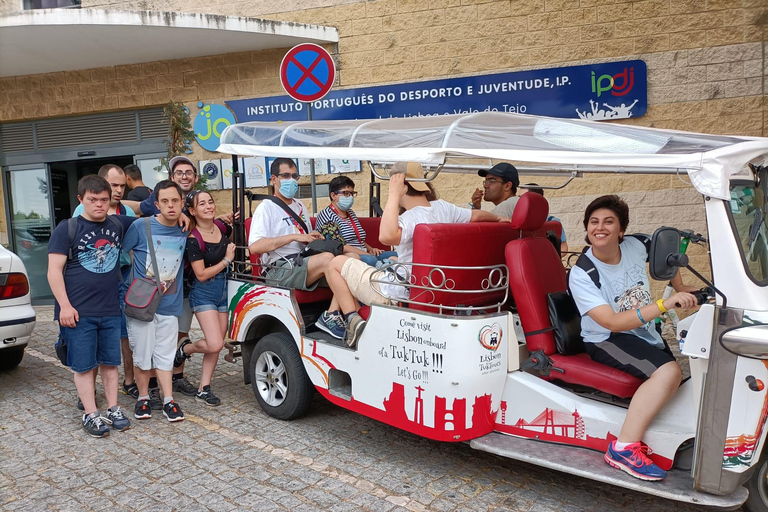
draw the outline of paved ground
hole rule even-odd
[[[40,308],[35,335],[18,369],[0,375],[0,511],[82,510],[203,511],[257,510],[266,511],[428,510],[433,511],[495,510],[502,511],[688,511],[701,510],[478,452],[465,445],[431,442],[330,405],[317,395],[310,416],[288,423],[269,418],[257,406],[250,387],[242,384],[241,365],[220,361],[213,387],[224,403],[214,409],[185,396],[178,398],[188,420],[172,425],[159,414],[123,433],[115,432],[106,439],[92,439],[81,430],[71,372],[58,363],[53,350],[58,325],[49,320],[50,308]],[[199,377],[199,362],[194,359],[187,372],[194,383]],[[120,394],[120,405],[132,411],[133,401]],[[99,405],[105,406],[99,390]],[[193,331],[193,340],[201,335]]]

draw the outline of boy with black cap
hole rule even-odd
[[[483,185],[484,190],[476,189],[471,198],[470,207],[473,209],[481,209],[481,200],[492,202],[495,206],[491,212],[496,215],[506,218],[511,218],[516,204],[519,199],[516,194],[519,183],[518,170],[511,164],[503,162],[494,166],[489,170],[479,170],[478,175],[485,178]]]

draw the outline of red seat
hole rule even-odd
[[[551,327],[547,303],[547,293],[566,291],[567,287],[566,274],[561,259],[551,242],[540,235],[548,213],[548,203],[543,197],[535,193],[529,192],[522,195],[515,208],[511,223],[513,228],[527,233],[523,237],[509,242],[506,248],[506,262],[510,272],[510,287],[517,306],[524,332],[541,331]],[[563,373],[554,371],[544,379],[558,379],[568,383],[587,386],[623,398],[631,397],[642,382],[634,376],[593,361],[585,354],[566,356],[557,353],[553,334],[551,330],[532,335],[526,335],[526,342],[530,352],[542,350]]]

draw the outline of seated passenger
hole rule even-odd
[[[491,202],[496,206],[491,211],[492,213],[502,217],[511,218],[516,204],[519,199],[516,194],[519,183],[518,171],[514,166],[505,162],[494,165],[490,170],[482,170],[478,171],[478,175],[485,178],[483,182],[483,190],[476,189],[471,198],[470,207],[477,210],[481,209],[481,199]]]
[[[316,230],[327,238],[336,240],[344,244],[344,254],[348,256],[358,258],[370,265],[375,266],[377,261],[381,261],[397,255],[394,251],[384,251],[366,243],[366,234],[352,208],[356,194],[354,190],[355,183],[347,176],[336,176],[329,185],[331,204],[319,212],[316,221]]]
[[[561,255],[568,252],[568,247],[566,235],[560,219],[552,215],[548,215],[546,219],[547,222],[552,221],[556,221],[560,223],[562,228],[561,233],[560,241],[561,241],[560,247],[560,251]],[[543,189],[539,187],[536,183],[530,183],[523,186],[527,191],[537,193],[543,197],[544,195]]]
[[[595,361],[623,371],[645,381],[638,389],[632,399],[618,439],[610,444],[604,458],[608,464],[638,478],[645,480],[660,480],[667,475],[647,457],[648,447],[642,441],[643,435],[658,412],[673,396],[681,383],[681,370],[670,350],[655,327],[654,320],[669,309],[677,307],[694,308],[698,302],[690,292],[696,288],[684,285],[679,272],[671,282],[678,293],[665,300],[653,301],[649,290],[649,280],[645,268],[648,252],[644,243],[634,237],[623,237],[629,221],[628,205],[616,195],[601,196],[590,203],[586,210],[583,223],[587,233],[587,243],[592,246],[585,254],[595,266],[601,285],[599,289],[584,269],[575,266],[570,270],[569,288],[581,315],[581,330],[587,354]]]
[[[509,219],[481,210],[468,210],[438,199],[430,183],[408,180],[424,178],[425,173],[420,164],[400,162],[393,166],[389,187],[389,193],[382,217],[380,232],[380,243],[396,246],[399,262],[407,264],[397,272],[405,273],[398,278],[407,282],[408,272],[405,268],[413,259],[413,238],[416,225],[426,223],[453,223],[510,221]],[[333,258],[326,276],[330,287],[339,298],[339,305],[347,320],[346,340],[348,345],[354,346],[366,322],[357,313],[361,302],[365,304],[391,304],[410,296],[407,287],[397,284],[392,272],[388,274],[392,277],[393,283],[380,285],[369,281],[375,269],[359,260],[342,255]],[[373,286],[386,296],[379,295]],[[406,211],[399,215],[401,208]]]
[[[261,263],[267,267],[264,274],[265,278],[279,286],[301,290],[312,291],[319,285],[327,286],[324,276],[333,257],[331,253],[325,252],[302,258],[296,258],[310,241],[323,239],[322,235],[316,231],[309,231],[311,227],[310,217],[302,202],[293,199],[298,190],[298,174],[295,162],[289,158],[276,158],[270,166],[270,183],[274,188],[274,197],[284,204],[284,208],[271,200],[263,200],[254,212],[251,223],[248,243],[250,254],[261,254]],[[330,330],[337,320],[324,312],[321,318],[327,325],[325,330]],[[333,297],[329,311],[335,311],[339,309],[336,297]],[[340,325],[335,329],[340,340],[343,336],[344,327]],[[296,217],[292,216],[285,208],[292,210]]]

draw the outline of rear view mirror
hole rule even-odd
[[[660,227],[654,233],[651,242],[649,257],[649,269],[651,277],[656,280],[671,280],[677,273],[677,267],[686,267],[689,259],[684,255],[680,254],[680,247],[681,237],[680,233],[677,229],[668,227]]]

